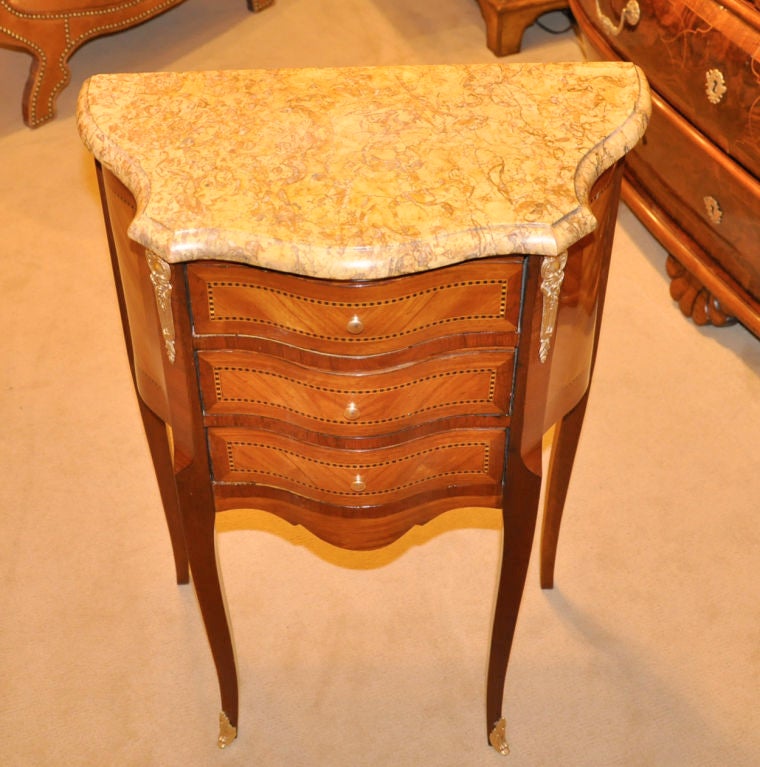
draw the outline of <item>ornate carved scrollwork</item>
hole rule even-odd
[[[671,280],[670,291],[671,297],[678,302],[679,307],[684,315],[691,318],[696,324],[701,326],[710,324],[720,327],[734,324],[737,320],[724,312],[718,300],[689,272],[673,257],[669,255],[666,262],[666,271]]]

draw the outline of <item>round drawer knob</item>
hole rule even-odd
[[[363,492],[366,488],[366,483],[361,475],[357,474],[354,478],[351,484],[351,489],[356,493]]]
[[[355,402],[350,402],[346,407],[344,411],[344,415],[346,419],[352,421],[357,420],[360,416],[360,412],[359,408]]]
[[[364,325],[362,321],[358,315],[354,315],[348,322],[346,326],[347,331],[352,334],[356,335],[361,333],[364,329]]]

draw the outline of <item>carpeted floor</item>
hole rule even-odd
[[[241,685],[240,738],[224,753],[215,748],[218,702],[216,679],[192,590],[174,585],[170,549],[125,359],[92,163],[78,140],[73,116],[77,90],[86,76],[99,71],[492,61],[475,0],[281,0],[258,16],[247,13],[243,0],[191,0],[148,24],[87,45],[72,59],[73,81],[60,100],[58,120],[33,132],[22,126],[19,106],[29,58],[0,48],[0,215],[1,232],[0,466],[0,763],[9,767],[258,765],[262,767],[469,767],[504,764],[524,767],[752,767],[760,763],[760,619],[758,499],[760,492],[760,341],[742,328],[698,329],[683,318],[669,299],[663,251],[624,207],[621,211],[597,373],[561,536],[556,590],[542,593],[531,571],[513,652],[505,703],[512,754],[505,760],[486,746],[484,714],[485,664],[501,532],[494,512],[456,511],[379,553],[355,555],[339,552],[261,513],[222,515],[218,546],[236,643]],[[525,37],[522,60],[568,60],[583,56],[571,32],[556,37],[533,27]],[[565,19],[553,13],[546,22],[560,27]]]

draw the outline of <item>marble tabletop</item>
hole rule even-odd
[[[590,189],[602,172],[627,153],[644,134],[651,107],[645,76],[635,65],[622,63],[495,64],[96,75],[86,82],[79,97],[78,126],[85,144],[135,195],[139,208],[128,234],[169,264],[211,257],[310,276],[339,279],[374,279],[426,270],[473,258],[520,253],[558,255],[596,226],[586,202]]]

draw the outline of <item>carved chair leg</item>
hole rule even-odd
[[[493,623],[487,682],[486,712],[489,741],[496,750],[506,755],[509,750],[505,735],[505,725],[502,715],[502,706],[506,672],[529,562],[536,522],[541,484],[541,478],[528,469],[515,450],[508,458],[508,463],[503,514],[503,549],[499,584]]]
[[[23,95],[22,112],[25,124],[33,129],[55,117],[55,103],[59,94],[70,80],[70,70],[67,63],[70,53],[66,35],[65,20],[61,18],[43,19],[31,17],[25,22],[15,15],[4,27],[4,17],[12,12],[8,10],[0,9],[0,42],[26,52],[33,56]]]
[[[188,557],[194,585],[217,673],[221,699],[220,726],[218,744],[223,749],[235,739],[238,716],[238,687],[235,660],[228,620],[217,568],[214,527],[214,504],[207,473],[203,477],[203,471],[194,471],[192,465],[177,475],[177,492],[184,526]]]
[[[588,390],[582,400],[556,425],[545,489],[545,496],[541,537],[540,576],[541,587],[545,589],[553,588],[555,563],[561,522],[570,479],[587,405],[589,393]]]

